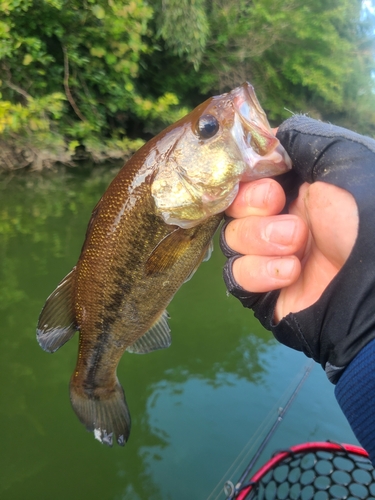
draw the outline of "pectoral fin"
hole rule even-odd
[[[180,258],[186,251],[191,244],[195,236],[195,232],[188,231],[178,227],[161,240],[151,253],[146,263],[146,271],[147,275],[164,272],[170,269]]]
[[[203,259],[202,262],[207,262],[211,257],[212,253],[214,249],[214,245],[213,240],[211,240],[205,254]]]
[[[54,352],[69,340],[73,336],[77,329],[76,328],[71,296],[72,292],[72,285],[75,269],[75,267],[60,283],[48,298],[40,314],[37,327],[37,339],[40,346],[47,352]]]
[[[145,354],[157,350],[167,348],[171,345],[170,329],[167,321],[169,317],[167,311],[163,311],[162,315],[159,318],[151,328],[141,337],[135,342],[126,349],[129,353]]]
[[[190,273],[183,283],[185,283],[190,280],[197,270],[202,262],[205,262],[209,260],[212,254],[214,246],[213,243],[213,241],[211,240],[207,249],[202,260],[200,260],[193,270]]]

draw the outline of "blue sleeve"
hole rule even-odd
[[[375,466],[375,340],[371,340],[356,356],[347,367],[341,376],[335,388],[335,395],[339,404],[353,431],[361,445],[369,454],[373,465]]]

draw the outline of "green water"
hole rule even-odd
[[[125,353],[117,373],[125,389],[132,416],[132,430],[129,443],[123,448],[116,446],[111,449],[99,444],[82,426],[71,409],[68,394],[68,383],[75,364],[78,343],[76,337],[53,355],[42,352],[35,339],[35,327],[40,310],[47,296],[76,262],[91,211],[114,174],[111,166],[94,170],[93,174],[53,173],[42,177],[32,174],[0,180],[0,430],[0,499],[108,500],[207,499],[216,486],[221,485],[210,498],[216,498],[225,479],[237,480],[246,464],[235,462],[245,446],[252,455],[301,377],[308,361],[305,357],[278,344],[234,298],[227,297],[220,273],[224,260],[217,247],[210,261],[202,265],[192,280],[183,286],[169,307],[173,342],[169,349],[142,356]],[[315,367],[261,458],[261,463],[275,450],[306,441],[331,439],[335,441],[357,443],[334,398],[333,389],[319,366]]]

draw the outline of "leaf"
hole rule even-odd
[[[90,48],[90,52],[93,56],[101,58],[105,56],[106,52],[106,50],[104,47],[100,47],[96,46]]]
[[[99,19],[104,19],[106,15],[105,10],[99,5],[97,4],[92,7],[92,11],[96,18],[97,17]]]
[[[23,61],[23,65],[27,66],[34,60],[32,55],[30,54],[26,54],[24,57]]]

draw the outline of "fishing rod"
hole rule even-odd
[[[245,480],[249,475],[255,464],[271,438],[282,421],[289,408],[301,389],[303,385],[310,373],[315,363],[312,360],[307,366],[300,380],[283,408],[280,408],[277,418],[269,431],[259,446],[256,452],[238,481],[235,486],[231,481],[226,481],[224,488],[224,492],[226,496],[226,500],[233,500],[238,494],[243,487]]]

